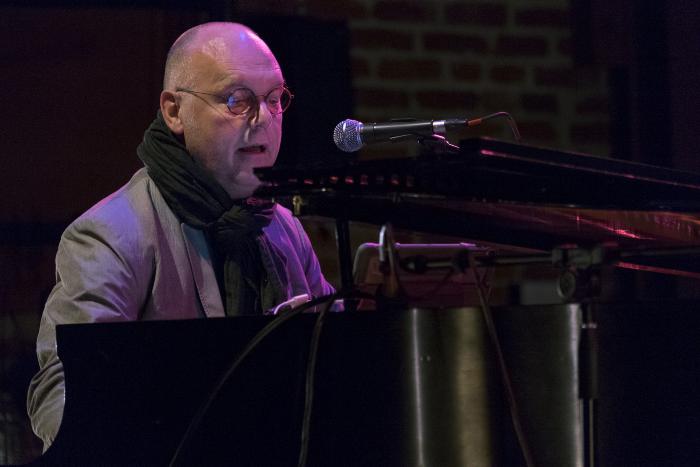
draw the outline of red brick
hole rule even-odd
[[[527,93],[521,95],[521,106],[525,111],[532,112],[540,112],[557,113],[559,109],[559,102],[557,96],[553,94],[535,94]]]
[[[535,83],[540,86],[559,87],[570,87],[574,85],[575,79],[575,74],[573,69],[566,67],[562,67],[558,68],[539,68],[535,69]]]
[[[483,91],[479,93],[479,100],[481,108],[485,109],[485,113],[489,113],[497,111],[510,111],[519,106],[519,98],[514,92],[492,91]]]
[[[452,76],[460,80],[467,81],[478,81],[481,77],[482,72],[482,68],[480,64],[475,62],[460,62],[456,63],[453,63],[451,67]]]
[[[355,101],[358,106],[375,107],[407,107],[409,103],[409,96],[406,92],[380,88],[359,88],[355,90]]]
[[[426,108],[445,109],[466,111],[474,108],[476,101],[476,94],[472,92],[462,91],[453,91],[434,90],[430,91],[420,91],[416,92],[416,99],[420,106]]]
[[[505,4],[501,3],[462,3],[452,3],[445,5],[444,10],[445,21],[449,24],[465,24],[495,27],[502,27],[506,25],[507,21],[507,9]]]
[[[374,7],[374,16],[378,19],[388,21],[401,21],[420,22],[432,20],[435,16],[434,4],[428,2],[410,1],[393,1],[389,0],[383,1],[379,0]],[[334,4],[337,2],[331,2]]]
[[[236,13],[269,13],[273,11],[278,14],[292,15],[298,13],[299,5],[295,2],[291,2],[283,0],[239,0],[235,3]]]
[[[605,73],[603,67],[591,66],[578,66],[571,72],[575,74],[574,81],[577,84],[591,88],[594,86],[607,86],[605,79]]]
[[[595,143],[609,144],[609,127],[607,123],[595,122],[594,123],[580,124],[573,124],[570,129],[570,137],[573,144],[578,145],[588,145]]]
[[[490,72],[490,79],[495,82],[508,83],[522,82],[526,75],[526,70],[522,66],[508,65],[501,65],[499,66],[494,66]]]
[[[368,10],[364,4],[356,0],[344,0],[341,2],[329,2],[326,0],[306,0],[305,3],[307,9],[307,13],[311,16],[326,19],[364,19],[368,17]],[[299,3],[297,2],[282,2],[285,3]]]
[[[440,51],[448,51],[462,53],[466,51],[481,53],[485,52],[487,48],[487,42],[483,37],[476,35],[470,35],[446,33],[426,33],[423,37],[423,43],[425,48],[429,50]]]
[[[548,142],[550,143],[558,141],[558,132],[549,121],[518,121],[518,127],[520,131],[523,142],[527,143],[530,142]]]
[[[370,66],[368,61],[363,58],[353,57],[351,60],[351,64],[352,74],[354,78],[361,77],[365,77],[370,75]]]
[[[570,27],[570,20],[569,11],[565,9],[545,8],[521,9],[516,12],[515,19],[516,25],[521,26],[549,27],[562,29]]]
[[[413,80],[420,79],[438,79],[440,76],[440,61],[429,59],[408,59],[404,60],[396,59],[388,59],[382,61],[379,65],[378,72],[378,76],[382,78],[389,79]]]
[[[561,55],[567,56],[571,56],[573,54],[573,50],[572,41],[570,37],[567,37],[559,39],[557,47],[558,51]]]
[[[501,55],[512,56],[546,56],[549,50],[549,45],[546,36],[525,36],[503,35],[498,38],[496,52]]]
[[[413,49],[414,39],[414,35],[410,33],[389,30],[378,28],[354,28],[351,33],[352,39],[352,47],[362,49],[385,49],[408,50]]]
[[[609,114],[609,102],[607,98],[603,96],[599,96],[597,97],[591,97],[584,99],[580,101],[576,104],[576,112],[580,114]]]

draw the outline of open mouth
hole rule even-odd
[[[265,151],[266,147],[263,145],[251,145],[253,146],[249,146],[243,147],[238,149],[239,152],[252,154],[253,153],[261,153]]]

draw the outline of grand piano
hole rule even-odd
[[[466,263],[447,258],[465,274],[474,264],[493,272],[495,280],[493,300],[485,307],[469,293],[461,306],[440,306],[439,293],[433,306],[417,305],[404,296],[378,301],[377,310],[355,310],[353,300],[346,300],[346,312],[324,315],[324,328],[313,348],[319,314],[300,314],[279,325],[239,361],[247,345],[278,318],[264,316],[191,321],[58,326],[58,350],[65,367],[67,388],[64,420],[57,439],[36,465],[288,465],[297,463],[303,449],[305,465],[540,465],[695,465],[700,457],[700,406],[696,393],[700,291],[700,176],[686,172],[487,139],[464,140],[457,150],[410,158],[352,162],[336,167],[262,170],[263,194],[291,207],[297,215],[319,216],[336,220],[343,287],[349,293],[358,286],[352,272],[348,226],[355,221],[458,238],[482,247]],[[553,284],[559,293],[538,301],[526,292],[538,283]],[[500,343],[495,348],[483,308],[488,308]]]

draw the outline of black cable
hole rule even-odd
[[[506,118],[508,124],[516,142],[521,142],[521,136],[519,130],[515,121],[513,117],[507,112],[500,111],[492,114],[467,121],[467,126],[470,127],[474,126],[479,125],[485,121],[495,118],[499,118],[502,117]]]
[[[521,424],[518,407],[509,373],[493,319],[491,309],[486,298],[486,294],[483,288],[482,280],[476,268],[476,262],[474,256],[469,251],[468,258],[469,265],[474,274],[483,315],[485,320],[489,336],[495,350],[499,369],[505,389],[513,425],[516,436],[527,467],[534,467],[534,461]]]
[[[314,299],[288,311],[282,312],[255,335],[223,374],[217,383],[212,389],[193,417],[174,454],[169,464],[170,467],[175,466],[180,457],[196,432],[214,400],[235,371],[246,357],[253,351],[262,340],[281,325],[302,312],[319,304],[327,301],[331,304],[341,295],[339,292]]]
[[[314,392],[315,370],[321,333],[325,317],[334,302],[329,302],[318,315],[316,321],[310,343],[309,354],[309,359],[307,365],[305,388],[305,404],[301,436],[301,444],[298,462],[298,467],[304,467],[307,461],[310,436],[310,426],[313,403]]]

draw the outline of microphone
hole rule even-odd
[[[347,119],[337,124],[334,130],[333,136],[334,142],[339,149],[345,152],[353,152],[357,151],[366,144],[385,142],[391,142],[411,136],[422,138],[429,138],[435,136],[444,136],[447,130],[474,127],[494,118],[506,118],[516,142],[520,142],[521,138],[516,123],[510,114],[506,112],[497,112],[482,117],[469,120],[456,118],[451,119],[435,120],[396,119],[388,122],[364,124],[356,120]]]
[[[429,120],[417,120],[411,119],[388,121],[390,122],[364,124],[356,120],[346,119],[336,125],[333,136],[334,142],[339,149],[346,152],[354,152],[360,149],[364,144],[393,141],[407,136],[426,137],[431,137],[435,135],[444,135],[448,129],[462,128],[468,126],[468,120],[464,119]]]

